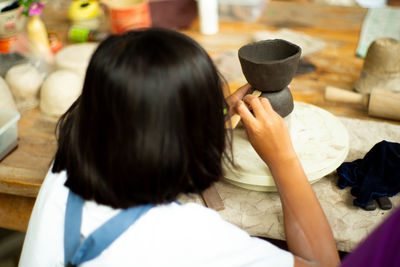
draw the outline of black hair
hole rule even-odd
[[[149,203],[158,204],[173,201],[180,193],[201,192],[222,176],[222,159],[225,150],[227,133],[224,126],[223,110],[226,104],[224,100],[222,89],[223,83],[210,58],[201,46],[187,36],[171,30],[151,28],[133,31],[120,35],[112,35],[102,42],[94,53],[88,66],[82,94],[59,120],[58,127],[58,146],[52,171],[56,173],[66,169],[67,177],[66,186],[85,199],[117,208],[125,208],[136,205]]]

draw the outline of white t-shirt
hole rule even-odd
[[[235,266],[293,266],[294,259],[292,254],[258,238],[250,237],[246,232],[222,219],[217,212],[197,204],[191,203],[181,205],[174,203],[154,207],[141,217],[96,258],[80,265],[84,267],[95,266],[171,266],[175,267],[184,266],[230,267]],[[46,177],[39,194],[31,216],[19,264],[20,267],[31,266],[64,266],[64,251],[63,246],[65,209],[69,189],[65,187],[66,173],[62,172],[56,174],[49,172]],[[82,218],[81,234],[86,237],[105,222],[120,211],[104,205],[99,205],[93,201],[85,201]]]

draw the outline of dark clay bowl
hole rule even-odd
[[[292,112],[294,108],[294,103],[292,95],[290,89],[287,87],[283,88],[285,89],[275,92],[263,92],[260,97],[263,97],[268,98],[273,108],[280,116],[284,118]],[[252,89],[250,92],[251,93]]]
[[[278,91],[289,85],[297,69],[301,53],[301,48],[293,43],[280,39],[275,39],[273,40],[266,40],[248,44],[240,48],[238,53],[243,73],[249,83],[258,90],[265,92],[271,92]]]

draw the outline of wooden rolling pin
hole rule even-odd
[[[391,90],[377,88],[373,89],[370,95],[366,95],[360,94],[355,92],[334,87],[328,86],[325,90],[325,99],[329,101],[333,101],[352,104],[357,104],[368,108],[368,113],[369,115],[383,118],[396,120],[400,120],[400,92],[396,92]]]

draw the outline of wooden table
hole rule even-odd
[[[307,3],[271,2],[260,20],[254,23],[226,22],[221,22],[219,34],[210,36],[204,36],[198,33],[198,24],[196,20],[189,30],[183,31],[198,41],[213,55],[220,53],[226,50],[236,50],[242,45],[250,41],[254,32],[262,30],[276,30],[284,27],[322,39],[327,44],[324,50],[308,57],[309,61],[316,65],[316,72],[296,77],[292,83],[292,91],[295,100],[302,101],[316,105],[325,109],[336,115],[354,117],[364,119],[371,119],[364,110],[360,108],[325,102],[323,98],[323,91],[326,85],[331,85],[350,89],[360,74],[363,60],[354,56],[362,22],[367,9],[316,5]],[[30,214],[37,194],[54,155],[56,149],[55,132],[56,119],[42,114],[37,108],[23,113],[19,125],[19,147],[0,163],[0,227],[22,231],[26,230]],[[64,33],[68,27],[65,17],[56,16],[45,12],[44,18],[47,23],[49,29]],[[236,88],[239,84],[231,83],[231,88]]]

